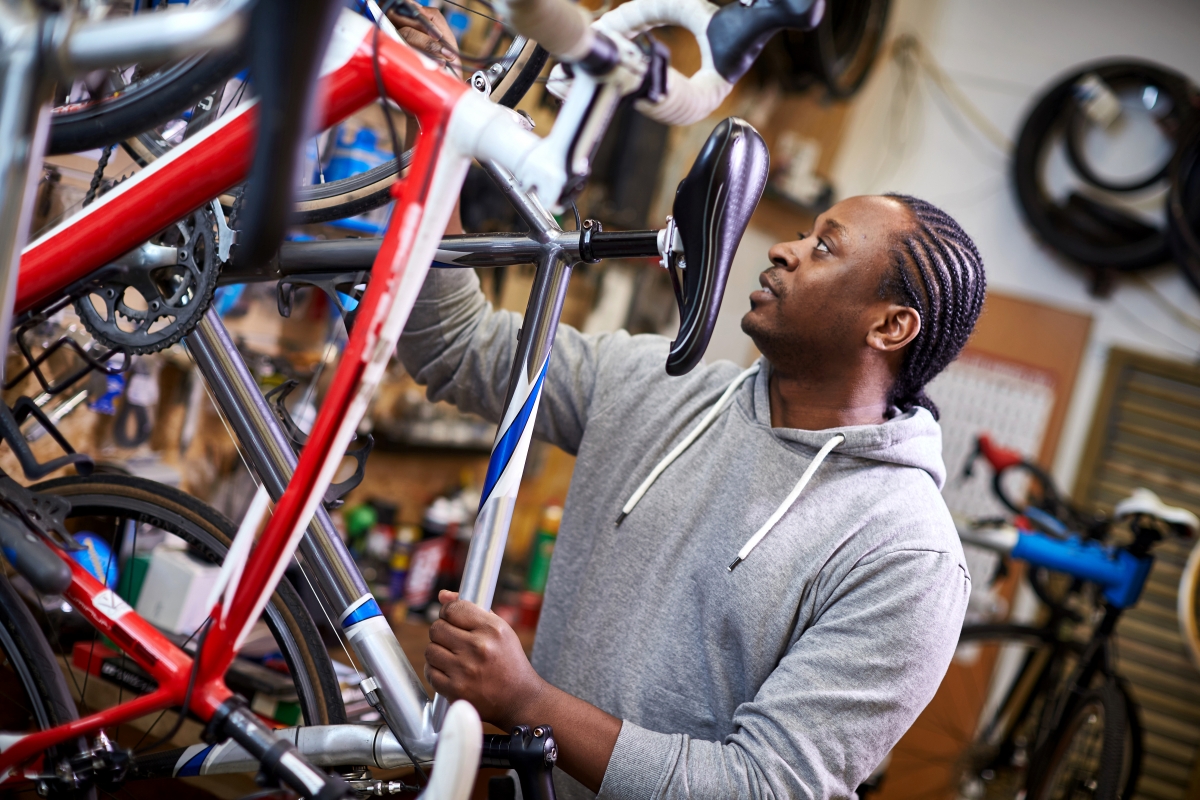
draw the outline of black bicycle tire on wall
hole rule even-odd
[[[1067,75],[1058,79],[1036,101],[1026,117],[1015,147],[1012,163],[1012,175],[1019,206],[1025,219],[1042,240],[1064,256],[1082,265],[1102,270],[1135,271],[1157,266],[1169,260],[1171,256],[1166,228],[1137,235],[1131,233],[1127,241],[1114,243],[1087,239],[1076,216],[1087,209],[1072,208],[1071,201],[1061,206],[1046,194],[1041,183],[1042,162],[1051,136],[1066,120],[1065,109],[1079,80],[1092,72],[1103,78],[1108,74],[1140,74],[1159,85],[1184,85],[1187,78],[1150,62],[1121,59],[1095,62],[1076,67]],[[1098,214],[1092,221],[1097,227],[1115,229],[1125,223],[1142,224],[1131,216],[1079,193],[1072,193],[1072,200]],[[1193,114],[1192,109],[1180,107],[1180,113]]]
[[[112,516],[117,512],[180,536],[213,563],[219,563],[238,529],[227,517],[186,493],[145,479],[115,474],[94,474],[86,478],[77,476],[55,479],[30,487],[35,491],[62,497],[72,503],[72,516]],[[297,591],[284,575],[264,611],[264,618],[278,644],[295,682],[306,724],[338,724],[346,721],[338,680],[317,628]]]

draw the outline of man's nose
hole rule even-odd
[[[768,252],[768,257],[774,266],[790,270],[796,269],[800,262],[800,242],[787,242],[774,245]]]

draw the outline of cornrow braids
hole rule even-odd
[[[904,413],[917,405],[928,409],[936,418],[940,417],[936,406],[923,388],[957,356],[971,334],[981,311],[986,293],[986,279],[982,258],[975,244],[952,217],[926,201],[904,194],[888,193],[889,197],[901,202],[914,216],[913,226],[897,234],[890,256],[893,265],[880,286],[880,298],[895,300],[916,309],[921,318],[921,330],[908,347],[903,365],[889,396],[889,404]]]

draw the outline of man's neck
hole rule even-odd
[[[871,380],[850,380],[826,381],[798,378],[781,374],[778,370],[772,369],[769,379],[769,393],[771,425],[775,427],[814,430],[883,423],[887,409],[886,392]]]

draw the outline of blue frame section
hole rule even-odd
[[[210,745],[197,753],[182,766],[174,777],[191,777],[198,776],[205,760],[215,745]]]
[[[1037,533],[1021,531],[1016,545],[1011,553],[1012,557],[1100,585],[1104,590],[1103,594],[1109,605],[1123,609],[1135,605],[1139,599],[1154,559],[1150,556],[1139,558],[1125,550],[1107,547],[1096,541],[1085,541],[1076,536],[1064,540]]]
[[[376,600],[372,598],[358,606],[352,613],[348,615],[342,623],[342,628],[347,629],[355,624],[377,616],[384,616]]]
[[[548,356],[536,382],[521,408],[509,427],[493,448],[489,461],[484,487],[479,507],[481,511],[491,496],[495,485],[509,463],[532,413],[535,402],[540,395],[549,364]]]

